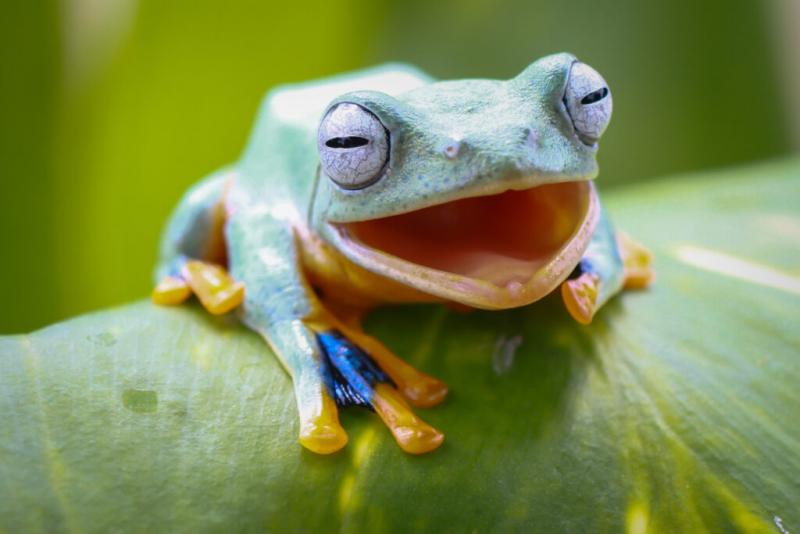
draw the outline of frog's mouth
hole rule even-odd
[[[348,258],[367,269],[436,296],[475,307],[493,309],[520,306],[538,300],[556,288],[572,271],[587,247],[599,215],[599,206],[593,184],[587,180],[542,185],[524,190],[509,190],[492,195],[464,198],[389,217],[334,225],[339,248]]]

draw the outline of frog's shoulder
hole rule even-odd
[[[295,126],[316,128],[327,105],[335,98],[347,92],[366,90],[380,91],[392,95],[400,94],[430,83],[435,80],[424,72],[410,65],[399,63],[390,63],[308,82],[277,86],[267,93],[262,104],[261,119],[289,123]]]

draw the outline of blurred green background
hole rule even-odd
[[[573,52],[604,74],[615,94],[615,115],[600,152],[602,188],[689,170],[734,164],[783,155],[797,145],[798,111],[791,96],[798,93],[796,21],[800,12],[794,0],[703,0],[640,1],[446,0],[440,2],[355,0],[297,2],[182,0],[73,0],[30,2],[4,2],[0,24],[0,139],[1,183],[0,334],[27,331],[68,316],[139,298],[149,293],[158,237],[167,216],[186,187],[214,169],[238,158],[263,93],[277,83],[310,79],[386,61],[411,62],[438,77],[511,77],[539,56],[562,50]]]

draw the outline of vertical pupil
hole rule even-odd
[[[366,138],[355,136],[348,136],[346,137],[335,137],[328,140],[325,145],[330,148],[346,149],[359,147],[368,144],[368,140]]]
[[[594,103],[603,99],[608,95],[608,88],[604,87],[600,89],[590,93],[585,96],[581,99],[581,104],[586,105]]]

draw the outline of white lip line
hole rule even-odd
[[[365,254],[373,254],[382,260],[380,264],[372,266],[374,272],[391,279],[397,279],[390,274],[399,268],[393,264],[414,266],[416,271],[412,277],[419,282],[417,289],[453,300],[457,300],[457,295],[464,294],[463,287],[460,292],[452,289],[466,284],[484,294],[486,298],[480,298],[488,308],[493,296],[510,295],[508,288],[498,286],[490,282],[424,266],[387,253],[383,250],[367,246],[351,236],[344,223],[330,223],[326,224],[346,247],[340,247],[341,251],[353,261],[366,268],[370,268],[361,261]],[[599,219],[599,209],[596,192],[593,183],[588,180],[566,180],[558,183],[586,183],[588,187],[590,202],[581,224],[575,232],[553,256],[546,266],[537,271],[519,293],[519,300],[525,302],[524,295],[539,273],[547,273],[549,267],[561,257],[570,244],[588,231],[589,236],[585,238],[585,243],[576,260],[576,263],[582,256]],[[552,274],[547,278],[553,279],[562,279],[569,275],[569,268],[564,273]],[[525,190],[549,184],[540,185],[518,190]],[[507,188],[496,194],[512,190]],[[555,286],[562,281],[556,280]],[[447,201],[435,205],[444,205]],[[408,275],[409,271],[402,274]]]

